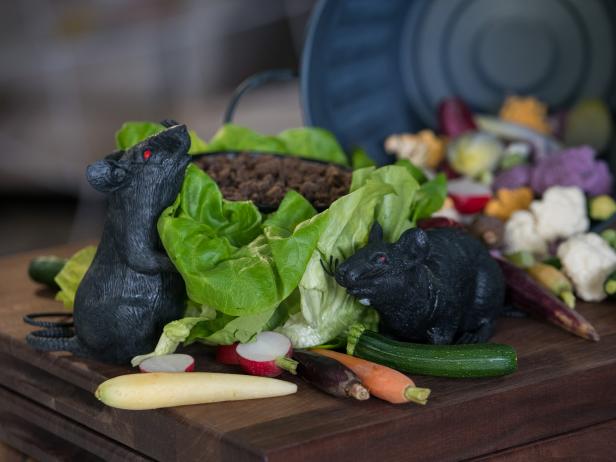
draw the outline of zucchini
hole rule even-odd
[[[355,325],[350,329],[348,338],[347,349],[348,354],[394,368],[400,371],[415,374],[459,378],[468,378],[501,376],[513,373],[517,368],[517,357],[516,352],[511,346],[502,344],[429,345],[401,342],[390,339],[375,332],[370,331],[359,325]]]
[[[51,288],[59,289],[59,287],[55,281],[55,278],[65,265],[68,259],[66,259],[55,256],[40,256],[33,259],[30,263],[28,270],[29,277],[34,281],[46,285]]]

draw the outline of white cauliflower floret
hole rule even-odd
[[[541,201],[535,201],[531,204],[530,209],[535,216],[538,233],[544,240],[550,242],[560,238],[567,238],[576,234],[582,233],[588,230],[589,224],[586,207],[586,199],[582,190],[577,187],[571,187],[553,186],[546,190]]]
[[[531,213],[525,210],[521,210],[513,213],[505,225],[504,236],[505,253],[509,254],[520,251],[528,251],[540,256],[546,255],[548,250],[547,243],[538,233],[535,218]]]
[[[559,246],[557,253],[564,270],[573,282],[577,295],[585,301],[602,301],[606,296],[603,286],[606,279],[616,268],[616,253],[607,242],[598,235],[593,233],[589,233],[572,237]]]

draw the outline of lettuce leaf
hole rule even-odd
[[[210,153],[215,152],[256,151],[254,152],[285,153],[286,149],[284,142],[273,136],[262,135],[248,128],[233,124],[225,124],[218,130],[202,152]]]
[[[399,166],[388,166],[378,169],[368,167],[354,172],[351,193],[338,199],[325,213],[329,215],[328,223],[319,240],[318,245],[299,284],[301,299],[300,312],[291,315],[287,322],[277,330],[289,337],[296,348],[309,347],[324,343],[344,334],[350,325],[358,321],[375,329],[378,324],[378,314],[372,309],[361,305],[324,270],[321,260],[328,261],[330,257],[342,261],[366,244],[370,230],[375,219],[382,225],[387,240],[396,241],[402,232],[412,226],[410,217],[415,194],[419,186],[407,169]]]
[[[312,217],[317,213],[307,200],[293,190],[286,194],[278,210],[262,222],[262,215],[250,201],[228,201],[223,198],[215,182],[201,170],[191,164],[188,168],[181,192],[175,203],[163,212],[158,223],[159,235],[168,255],[185,280],[188,296],[195,303],[212,307],[222,313],[232,316],[254,315],[273,311],[295,289],[314,250],[327,216]]]
[[[422,169],[416,166],[407,159],[400,159],[395,162],[395,165],[405,167],[413,177],[420,185],[427,181],[427,178],[425,174]]]
[[[288,129],[275,136],[261,134],[248,128],[233,124],[224,124],[215,134],[208,144],[190,129],[191,146],[188,153],[193,154],[248,151],[298,156],[309,159],[318,160],[348,166],[347,156],[332,133],[324,129],[312,127],[303,127]],[[125,150],[146,139],[164,130],[164,126],[158,123],[143,121],[131,121],[123,124],[116,134],[116,145],[118,149]]]
[[[162,124],[144,121],[130,121],[123,124],[116,134],[116,147],[121,150],[125,150],[139,143],[147,138],[163,131],[165,128]],[[206,144],[193,130],[189,130],[189,134],[191,141],[191,146],[188,152],[190,154],[195,154],[201,152],[205,149]]]
[[[96,251],[96,246],[88,246],[75,253],[67,262],[61,271],[56,275],[55,280],[60,289],[55,298],[58,301],[62,302],[67,309],[72,310],[74,306],[74,301],[77,289],[94,258]]]
[[[351,163],[353,170],[356,170],[362,168],[376,166],[375,162],[370,158],[365,150],[361,148],[354,148],[351,153]]]
[[[277,138],[285,144],[286,149],[285,153],[291,155],[334,163],[342,165],[348,165],[348,160],[346,155],[333,134],[327,130],[321,128],[311,127],[301,127],[286,130],[278,134]]]
[[[217,132],[201,153],[208,153],[249,151],[288,155],[338,164],[348,166],[348,158],[332,133],[324,129],[312,127],[302,127],[285,130],[276,136],[264,135],[247,128],[233,124],[225,124]]]
[[[413,205],[413,212],[411,218],[413,222],[415,222],[423,218],[427,218],[437,211],[442,208],[447,195],[447,183],[445,175],[440,172],[435,178],[422,184],[417,192],[416,199]]]

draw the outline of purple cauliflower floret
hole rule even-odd
[[[511,189],[527,186],[530,184],[531,172],[531,167],[528,165],[519,165],[503,171],[496,176],[492,186],[493,190],[495,191],[502,188]]]
[[[567,149],[549,156],[539,161],[532,171],[530,184],[535,193],[541,195],[551,186],[577,186],[590,196],[594,196],[611,193],[613,179],[606,162],[595,159],[596,151],[587,145],[575,148]]]

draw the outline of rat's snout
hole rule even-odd
[[[127,171],[121,167],[114,164],[106,160],[99,160],[88,166],[86,172],[86,176],[87,180],[93,188],[100,192],[106,193],[111,192],[121,187],[124,182],[127,178]]]
[[[354,283],[359,279],[359,273],[349,267],[351,266],[346,262],[344,262],[338,266],[335,271],[335,278],[339,285],[344,287],[348,287]]]
[[[110,163],[105,160],[99,160],[89,165],[86,171],[86,178],[93,188],[101,192],[109,192],[113,190],[117,187],[117,183],[121,183],[126,173],[122,169],[121,171],[125,174],[119,173],[114,174],[114,168]]]

